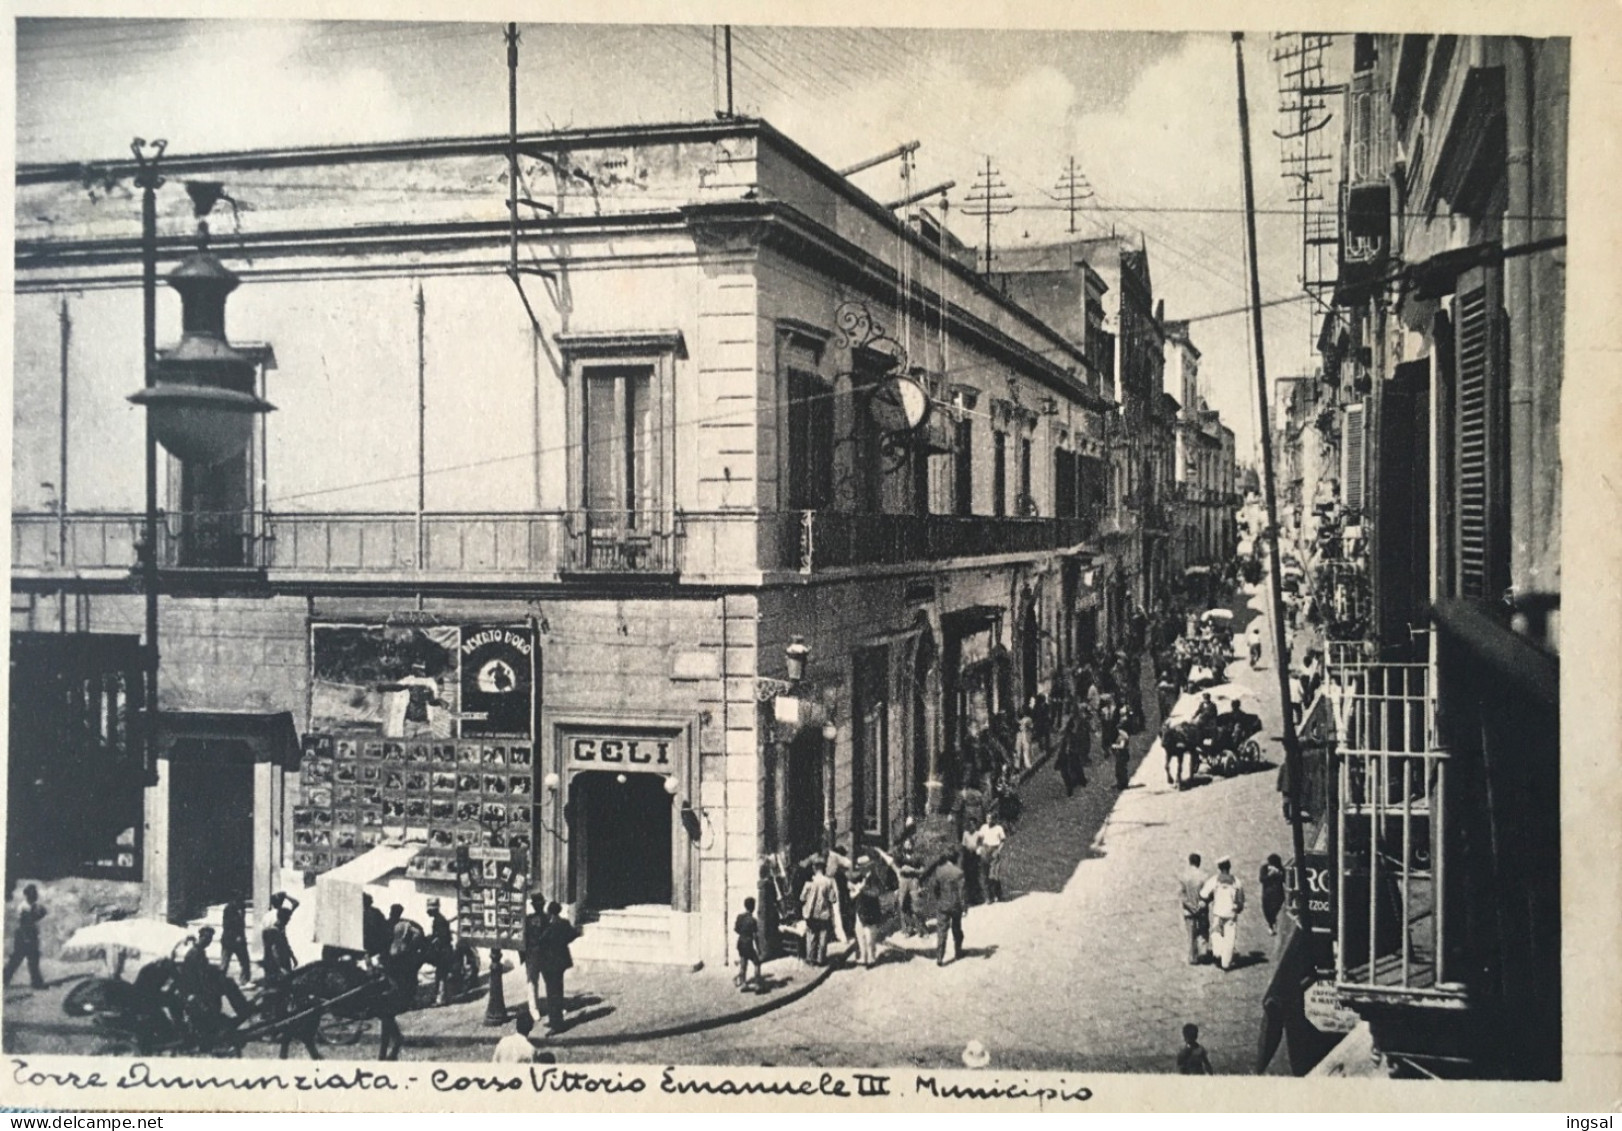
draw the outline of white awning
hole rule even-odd
[[[422,850],[422,844],[399,846],[379,846],[344,864],[318,876],[316,886],[315,942],[355,951],[364,951],[362,908],[362,895],[366,887],[379,882],[394,873],[403,871]]]

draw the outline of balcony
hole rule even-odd
[[[1081,544],[1094,536],[1098,523],[1091,517],[1061,518],[891,514],[851,514],[834,512],[806,511],[763,516],[762,561],[775,560],[777,567],[809,573],[825,569],[895,565],[989,555],[1048,552]]]
[[[1346,642],[1329,655],[1327,694],[1334,710],[1338,738],[1334,752],[1336,873],[1336,983],[1338,991],[1354,1002],[1462,1006],[1465,992],[1448,969],[1445,828],[1448,755],[1437,748],[1435,701],[1427,665],[1369,663],[1366,650]]]
[[[674,515],[576,510],[520,513],[283,513],[163,514],[159,521],[159,564],[171,580],[246,574],[286,581],[306,577],[385,581],[564,581],[574,578],[710,578],[773,570],[816,571],[837,568],[885,566],[979,556],[1052,551],[1078,545],[1100,532],[1097,519],[792,512],[679,512]],[[13,577],[58,579],[65,574],[119,581],[138,568],[144,520],[138,512],[12,515]]]

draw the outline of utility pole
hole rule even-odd
[[[992,268],[992,217],[1011,214],[1017,209],[1011,204],[1002,203],[1012,199],[1012,194],[1000,177],[1000,173],[994,168],[989,155],[985,159],[984,168],[977,177],[975,186],[967,196],[962,210],[966,215],[984,218],[985,274],[990,276]]]
[[[1055,190],[1067,195],[1067,209],[1069,220],[1068,231],[1073,235],[1076,231],[1076,217],[1081,203],[1094,197],[1094,192],[1085,175],[1078,172],[1074,156],[1068,159],[1067,169],[1061,176]]]
[[[1232,33],[1235,46],[1239,124],[1243,170],[1243,195],[1252,336],[1255,358],[1264,497],[1267,516],[1269,607],[1275,653],[1274,662],[1283,714],[1283,736],[1295,866],[1296,912],[1301,929],[1309,930],[1307,870],[1301,799],[1303,780],[1302,752],[1290,707],[1289,681],[1280,573],[1279,532],[1263,332],[1248,105],[1246,91],[1242,32]]]
[[[516,283],[518,272],[518,157],[517,132],[517,87],[519,34],[514,21],[506,26],[505,37],[507,52],[508,82],[508,138],[509,222],[510,252],[509,273]],[[419,284],[418,294],[419,316],[420,321],[421,289]]]
[[[1338,220],[1333,207],[1314,210],[1311,205],[1325,201],[1320,182],[1334,175],[1333,160],[1323,131],[1334,120],[1327,99],[1344,91],[1344,86],[1327,83],[1323,55],[1333,42],[1333,35],[1306,32],[1275,34],[1276,46],[1271,56],[1278,72],[1279,128],[1272,131],[1281,144],[1282,176],[1293,183],[1289,202],[1300,204],[1302,241],[1301,280],[1306,293],[1314,295],[1334,284],[1322,264],[1323,249],[1338,244]]]
[[[732,31],[731,25],[724,25],[724,52],[725,72],[726,106],[725,116],[729,119],[734,117],[733,70]]]

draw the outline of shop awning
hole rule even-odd
[[[320,875],[316,882],[315,937],[316,943],[357,951],[364,951],[362,909],[362,896],[366,887],[405,869],[424,847],[420,843],[401,846],[377,846],[348,862]]]

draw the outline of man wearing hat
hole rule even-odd
[[[1223,856],[1217,863],[1218,872],[1206,881],[1200,895],[1210,908],[1210,931],[1212,952],[1224,972],[1230,969],[1237,937],[1237,920],[1244,907],[1244,886],[1232,872],[1230,858]]]

